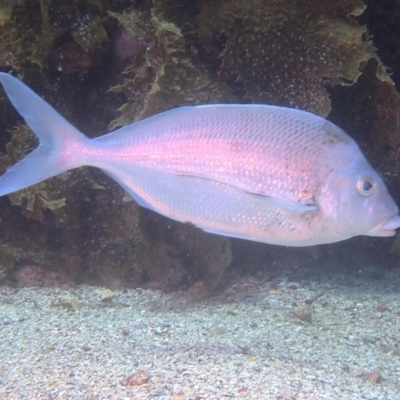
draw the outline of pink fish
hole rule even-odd
[[[310,113],[288,108],[264,105],[207,105],[174,109],[135,123],[94,139],[89,139],[70,124],[47,103],[19,80],[6,73],[0,73],[0,80],[10,100],[39,139],[39,146],[0,177],[0,196],[22,189],[68,170],[86,165],[99,168],[119,183],[138,204],[178,221],[189,222],[208,232],[262,242],[290,246],[304,246],[341,241],[358,235],[379,236],[392,236],[400,225],[398,209],[381,178],[366,160],[356,143],[342,130],[328,121]]]

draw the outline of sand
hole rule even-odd
[[[21,288],[0,286],[0,399],[165,399],[184,400],[207,399],[369,399],[400,400],[400,274],[398,270],[379,266],[362,271],[354,268],[328,269],[288,269],[270,278],[267,272],[262,276],[229,279],[213,296],[205,300],[193,300],[187,292],[164,293],[153,290],[112,290],[84,286],[67,289],[39,287]]]

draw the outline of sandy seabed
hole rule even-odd
[[[212,399],[273,399],[314,400],[367,399],[400,400],[400,269],[371,268],[365,271],[350,269],[330,269],[283,271],[272,279],[250,277],[232,280],[209,299],[198,301],[191,299],[187,292],[165,293],[153,290],[111,290],[84,286],[68,289],[36,287],[26,288],[0,287],[0,399],[159,399],[189,400]]]

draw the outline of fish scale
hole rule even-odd
[[[273,244],[292,246],[304,246],[341,241],[358,235],[381,236],[392,236],[400,225],[398,209],[381,178],[369,164],[354,141],[338,127],[326,120],[308,112],[282,107],[263,105],[220,104],[178,108],[151,117],[94,139],[89,139],[70,124],[47,103],[19,80],[8,74],[0,73],[0,80],[8,97],[39,139],[38,147],[16,164],[9,168],[0,179],[0,195],[5,195],[42,181],[70,169],[86,165],[99,168],[116,181],[142,206],[176,220],[193,224],[208,232]]]
[[[301,113],[300,122],[295,131],[288,121],[288,113],[298,117],[299,111],[275,107],[255,106],[233,106],[225,105],[199,108],[183,108],[173,114],[180,122],[173,122],[173,131],[168,125],[168,117],[163,114],[157,117],[160,123],[153,130],[139,129],[135,132],[127,132],[126,143],[121,135],[116,140],[120,142],[124,141],[123,147],[133,150],[128,156],[139,165],[180,174],[202,177],[229,184],[251,193],[286,197],[291,200],[306,203],[310,201],[319,181],[329,172],[330,168],[322,164],[320,159],[326,157],[326,152],[321,151],[325,141],[321,140],[321,125],[330,123],[324,120],[318,120],[310,114]],[[349,137],[337,128],[336,137],[343,136],[340,143],[347,144]],[[318,174],[309,174],[316,162],[321,164]],[[300,140],[305,132],[309,132],[308,141]],[[202,112],[202,118],[191,118]],[[270,138],[265,132],[275,132]],[[307,159],[303,156],[305,152],[309,153]],[[243,134],[244,129],[249,135]]]

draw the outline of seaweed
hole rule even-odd
[[[104,0],[36,0],[10,1],[0,4],[0,70],[15,73],[53,105],[68,119],[90,137],[177,106],[206,103],[267,103],[302,108],[330,118],[348,131],[386,177],[390,187],[395,188],[395,176],[400,172],[398,102],[396,87],[381,58],[398,72],[396,53],[390,50],[399,44],[397,35],[390,35],[390,49],[384,52],[384,38],[371,39],[369,31],[379,28],[373,13],[380,12],[378,6],[355,0],[293,2],[286,0],[211,0],[187,2],[175,0],[114,1]],[[47,271],[69,277],[74,284],[82,282],[111,287],[158,287],[166,290],[192,287],[193,294],[201,296],[215,289],[232,259],[230,240],[202,232],[191,226],[170,221],[138,207],[115,182],[94,169],[84,168],[65,173],[0,200],[1,279],[23,283],[22,277],[34,273],[41,277]],[[36,145],[36,140],[25,125],[16,122],[16,114],[6,99],[0,103],[1,149],[0,172],[21,158]],[[251,257],[254,265],[262,265],[265,257],[264,249]],[[400,19],[394,11],[389,17],[394,32]],[[241,249],[256,248],[251,244],[242,244]]]
[[[111,88],[111,91],[124,94],[127,101],[118,109],[119,116],[110,123],[109,130],[171,108],[177,107],[183,104],[197,104],[214,102],[233,101],[234,98],[228,89],[219,83],[211,80],[210,75],[205,66],[193,59],[193,54],[187,50],[187,44],[181,29],[175,24],[164,19],[163,11],[168,3],[159,0],[154,2],[154,7],[144,11],[133,9],[128,10],[122,13],[110,13],[117,20],[122,28],[121,36],[127,41],[135,44],[138,50],[135,59],[125,67],[122,73],[124,79],[122,83]]]
[[[243,0],[232,2],[221,0],[209,0],[201,2],[198,20],[200,41],[212,58],[220,57],[219,76],[228,84],[241,86],[244,97],[252,102],[295,107],[312,111],[326,117],[331,109],[329,97],[325,85],[346,85],[353,84],[361,74],[359,67],[369,59],[376,57],[375,49],[369,39],[366,29],[358,24],[354,17],[360,15],[366,6],[358,0],[292,2],[285,0],[264,1],[256,0]]]

